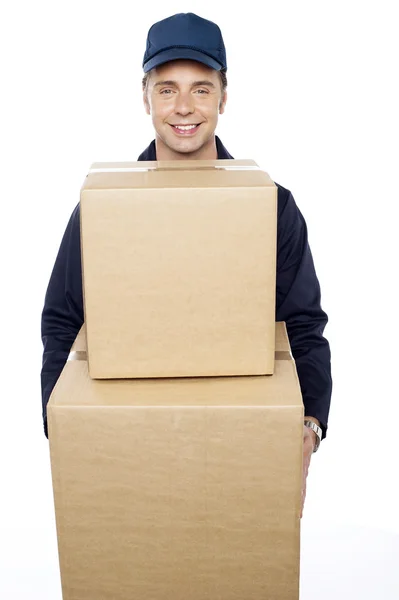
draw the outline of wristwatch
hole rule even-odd
[[[322,436],[322,430],[317,424],[312,421],[308,420],[304,420],[304,425],[312,429],[316,434],[316,441],[315,446],[313,452],[316,452],[319,448]]]

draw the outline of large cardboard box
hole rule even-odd
[[[48,407],[49,436],[61,575],[64,600],[245,600],[298,600],[303,429],[303,405],[295,364],[291,357],[284,322],[276,325],[276,362],[274,376],[125,380],[93,380],[89,377],[85,353],[84,331],[79,337],[52,394]]]
[[[252,161],[218,160],[121,163],[94,163],[81,190],[81,231],[85,318],[87,326],[89,372],[92,378],[138,378],[272,374],[274,366],[274,342],[276,265],[277,188],[269,176]]]

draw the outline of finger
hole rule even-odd
[[[302,518],[306,496],[306,482],[305,484],[302,493],[302,501],[301,518]]]

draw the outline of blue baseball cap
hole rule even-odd
[[[180,13],[155,23],[148,32],[146,49],[143,61],[143,69],[145,73],[158,66],[170,61],[178,59],[186,59],[198,61],[216,70],[227,70],[226,55],[225,47],[220,29],[216,24],[191,13]]]

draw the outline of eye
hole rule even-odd
[[[201,95],[210,93],[207,91],[209,90],[203,89],[199,89],[195,92]]]
[[[171,89],[164,89],[160,91],[160,94],[165,95],[169,95],[173,92],[172,91]]]

